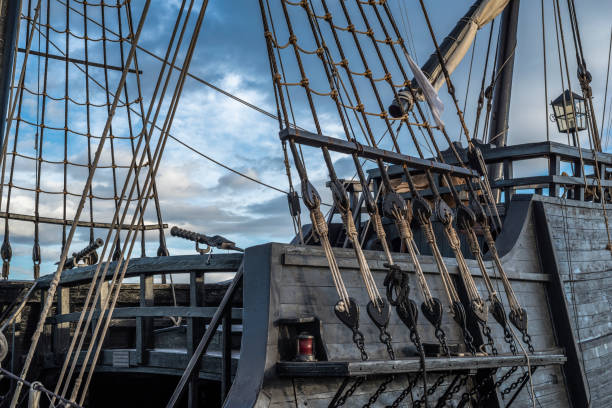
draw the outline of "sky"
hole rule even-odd
[[[271,241],[288,242],[294,235],[285,195],[237,176],[169,139],[156,180],[164,223],[211,235],[223,235],[243,248]],[[170,133],[205,154],[245,174],[286,191],[288,184],[278,132],[278,122],[221,94],[188,77]],[[213,1],[209,4],[189,72],[270,112],[277,112],[258,2],[253,0]],[[522,0],[520,11],[508,145],[546,140],[547,123],[552,141],[567,142],[545,114],[546,101],[556,98],[562,90],[551,0],[544,0],[548,85],[548,99],[544,93],[541,2]],[[581,0],[577,11],[587,64],[592,76],[595,108],[601,125],[611,25],[612,2]],[[57,163],[44,163],[41,173],[41,189],[55,192],[63,190],[64,126],[64,99],[46,100],[43,157]],[[128,122],[137,134],[142,126],[137,117],[120,104],[113,125],[113,152],[107,142],[94,181],[94,195],[113,198],[112,164],[127,166],[131,158]],[[461,106],[467,94],[465,118],[472,130],[485,59],[489,26],[484,27],[477,36],[471,78],[470,74],[471,49],[452,77]],[[422,64],[434,50],[417,0],[388,0],[414,60]],[[61,55],[68,51],[71,58],[85,58],[83,16],[70,10],[68,27],[74,32],[66,48],[66,0],[51,0],[49,11],[51,54]],[[181,4],[179,0],[153,1],[139,44],[156,55],[163,56]],[[14,185],[36,188],[36,162],[25,157],[37,155],[37,127],[21,122],[16,151]],[[31,279],[33,223],[11,221],[9,227],[13,256],[10,277],[14,279]],[[73,214],[87,174],[88,148],[86,138],[76,133],[68,135],[67,159],[82,166],[69,166],[67,189],[76,195],[68,198],[67,215]],[[42,121],[41,98],[36,96],[44,86],[44,59],[29,57],[26,78],[21,117],[35,124]],[[472,0],[427,0],[426,4],[438,39],[442,40],[471,6]],[[42,274],[55,272],[53,264],[60,258],[61,227],[41,225]],[[140,50],[137,54],[144,107],[148,108],[161,63]],[[106,93],[90,79],[88,92],[92,103],[89,127],[92,135],[100,135],[107,118]],[[306,148],[305,159],[310,178],[327,203],[332,199],[324,185],[327,177],[320,152]],[[63,96],[65,92],[66,63],[53,60],[48,66],[47,95]],[[71,100],[83,103],[87,95],[86,76],[76,65],[68,64],[68,87]],[[325,135],[344,137],[332,105],[316,102]],[[439,94],[445,106],[443,119],[453,141],[459,138],[459,121],[444,85]],[[91,61],[104,62],[100,28],[91,22],[87,24],[88,56]],[[33,214],[34,193],[26,190],[13,190],[9,211],[22,214]],[[63,206],[61,194],[41,194],[40,215],[61,218]],[[87,134],[86,109],[80,103],[69,103],[68,127]],[[295,96],[296,124],[312,131],[314,126],[303,97]],[[288,35],[278,0],[271,0],[273,19],[278,30],[279,43],[286,43]],[[113,200],[94,200],[95,221],[111,222]],[[170,254],[195,254],[192,244],[166,234]],[[563,17],[573,90],[578,88],[568,21]],[[340,177],[351,178],[355,172],[348,158],[333,154],[334,164]],[[543,173],[547,164],[535,161],[515,167],[515,176]],[[106,59],[109,65],[122,66],[118,41],[107,41]],[[138,111],[138,84],[133,73],[127,78],[128,99]],[[89,241],[89,229],[79,227],[70,252],[79,250]],[[305,67],[312,73],[311,86],[322,90],[323,72],[316,73],[315,62],[308,60]],[[106,8],[105,21],[110,29],[118,33],[117,8]],[[33,37],[32,50],[45,52],[45,27]],[[297,31],[301,33],[309,27],[298,11],[290,11]],[[153,256],[157,248],[156,233],[148,233],[147,255]],[[104,85],[104,70],[90,67],[89,76]],[[121,72],[109,71],[109,89],[116,90]],[[139,20],[144,0],[132,1],[135,22]],[[101,22],[100,7],[88,6],[88,17]],[[163,121],[176,78],[174,74],[161,113]],[[287,72],[297,74],[295,62],[285,52]],[[400,141],[404,153],[417,154],[407,138]],[[146,223],[156,223],[152,202],[146,212]],[[188,25],[190,33],[201,3],[197,0]],[[25,23],[21,23],[20,48],[26,45]],[[119,190],[126,170],[118,167],[116,173]],[[313,49],[313,41],[302,34],[304,49]],[[346,50],[350,60],[357,58],[357,50],[349,45]],[[81,1],[70,0],[72,8],[84,10]],[[7,187],[4,188],[1,206],[6,211]],[[42,21],[47,22],[47,6],[43,0]],[[123,36],[127,36],[127,20],[122,16]],[[18,73],[23,63],[23,52],[17,58]],[[177,60],[181,65],[185,54],[183,46]],[[380,76],[380,66],[373,66],[374,76]],[[95,230],[95,236],[106,237],[104,230]],[[374,58],[373,49],[366,49],[367,58]],[[13,150],[14,127],[8,148]],[[90,219],[87,206],[81,218]],[[447,147],[441,136],[437,136],[442,148]],[[338,14],[337,2],[328,0]],[[292,167],[294,184],[300,183]],[[97,143],[95,139],[89,148],[94,152]],[[372,107],[372,96],[364,102]],[[389,149],[388,139],[380,145]],[[130,44],[124,41],[125,55]],[[374,132],[383,134],[378,124]],[[355,17],[358,30],[362,21]],[[611,130],[605,125],[604,136]],[[22,13],[27,14],[27,0]],[[582,143],[589,145],[585,134]],[[7,166],[5,184],[10,170]]]

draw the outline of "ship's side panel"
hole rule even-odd
[[[558,264],[568,306],[571,324],[580,355],[580,363],[584,368],[593,407],[612,407],[612,373],[610,369],[612,362],[612,279],[610,272],[612,268],[612,254],[606,247],[608,240],[603,213],[601,205],[567,200],[556,200],[543,198],[543,206],[553,239]]]

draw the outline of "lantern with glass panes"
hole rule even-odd
[[[551,119],[555,120],[560,133],[572,133],[585,130],[587,125],[586,120],[587,113],[585,107],[585,99],[581,96],[567,90],[566,90],[557,98],[550,103],[553,108],[553,114],[551,115]]]

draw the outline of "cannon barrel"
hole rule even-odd
[[[205,235],[190,231],[175,226],[172,227],[170,232],[172,236],[178,237],[199,243],[208,245],[208,237]]]
[[[203,244],[220,249],[234,250],[242,252],[243,250],[235,246],[235,243],[231,241],[224,237],[218,235],[210,236],[205,235],[190,231],[175,226],[170,229],[170,235],[182,238],[199,243],[199,244]]]
[[[73,253],[73,256],[77,261],[84,258],[88,256],[99,248],[104,244],[104,242],[101,238],[97,238],[93,242],[83,249],[81,251]]]

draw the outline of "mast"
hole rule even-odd
[[[19,14],[21,7],[21,1],[0,1],[0,83],[0,152],[2,149],[2,142],[4,133],[8,103],[11,79],[12,65],[15,48],[15,42],[17,30]]]
[[[493,104],[489,137],[489,141],[498,147],[505,146],[507,141],[507,134],[508,128],[514,63],[515,57],[515,50],[517,42],[517,30],[520,0],[511,0],[502,15],[502,24],[500,30],[499,50],[497,58],[498,66],[494,68],[500,72],[496,73],[497,77],[495,84],[493,99]],[[502,174],[506,177],[512,177],[512,171],[511,164],[507,164],[503,169],[500,164],[490,165],[489,174],[492,180],[501,178]],[[497,195],[499,201],[499,189]]]

